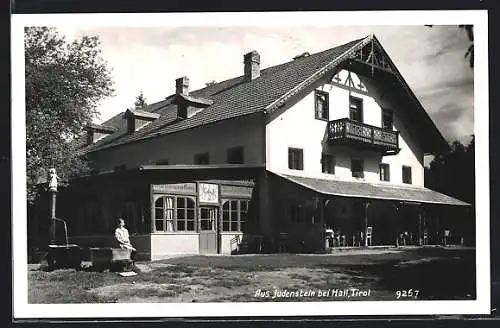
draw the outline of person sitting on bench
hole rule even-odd
[[[121,249],[126,249],[131,251],[131,260],[135,261],[136,250],[132,245],[129,238],[129,233],[127,229],[125,227],[125,223],[123,219],[119,217],[118,222],[118,226],[115,230],[115,238]]]

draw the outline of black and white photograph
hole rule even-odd
[[[490,314],[487,56],[487,16],[485,11],[451,12],[369,12],[211,13],[99,15],[16,15],[13,21],[13,124],[14,302],[14,312],[26,317],[149,316],[153,317],[259,315]]]

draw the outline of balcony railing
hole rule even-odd
[[[343,142],[354,142],[360,145],[371,146],[375,148],[379,148],[385,151],[398,151],[399,147],[398,142],[399,131],[394,131],[386,130],[359,122],[346,118],[344,118],[328,122],[328,140],[330,143]]]

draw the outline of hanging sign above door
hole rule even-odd
[[[199,183],[199,199],[200,203],[208,203],[217,204],[219,201],[219,189],[217,184],[201,183]]]

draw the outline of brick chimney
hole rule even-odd
[[[189,95],[189,78],[187,77],[182,77],[177,79],[176,80],[176,93],[177,95],[181,94],[185,95]]]
[[[244,55],[244,79],[247,83],[248,82],[260,76],[260,56],[258,52],[254,50],[254,51],[248,53]]]

